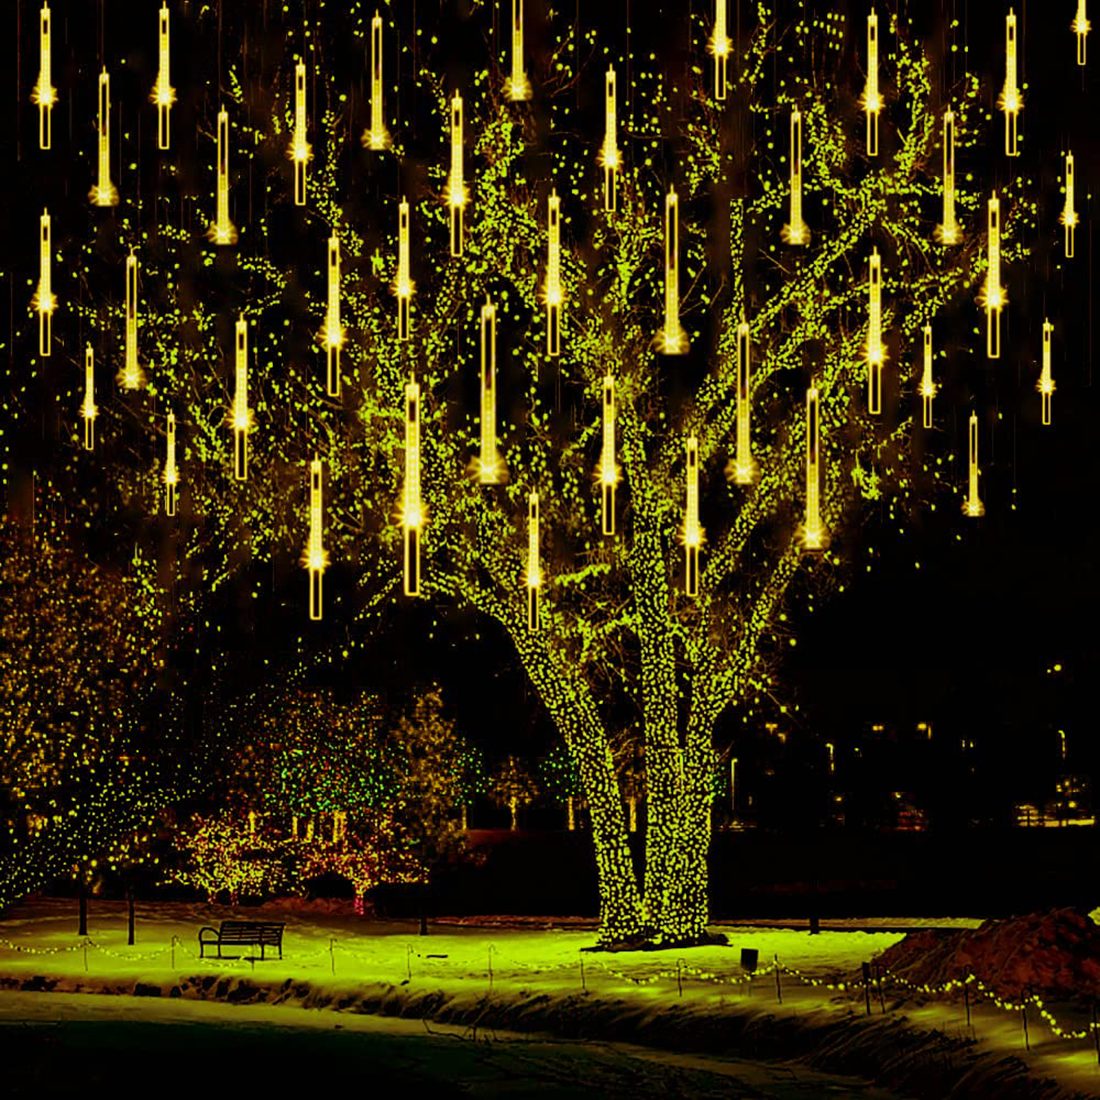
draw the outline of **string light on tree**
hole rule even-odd
[[[1051,357],[1051,346],[1053,327],[1049,320],[1044,319],[1042,334],[1042,361],[1041,374],[1037,387],[1041,395],[1042,407],[1042,425],[1047,426],[1051,425],[1052,396],[1055,386],[1052,376]]]
[[[873,157],[878,155],[879,137],[879,114],[882,108],[882,98],[879,91],[878,52],[878,21],[876,12],[872,10],[867,19],[868,64],[867,77],[864,95],[864,107],[866,115],[866,136],[867,156]]]
[[[504,479],[504,466],[497,449],[496,420],[496,309],[492,302],[488,300],[481,306],[480,325],[480,453],[478,462],[479,482],[484,485],[501,483]]]
[[[110,78],[105,66],[99,78],[98,111],[98,178],[90,193],[90,200],[95,206],[105,207],[116,206],[119,201],[119,194],[110,177]]]
[[[599,479],[601,487],[601,508],[602,532],[604,536],[615,535],[615,490],[620,478],[620,471],[616,459],[615,424],[616,407],[615,377],[609,373],[605,376],[603,385],[602,420],[602,446],[599,473]]]
[[[43,357],[50,357],[52,341],[52,316],[57,306],[56,297],[52,291],[51,220],[48,211],[44,210],[40,220],[40,274],[37,288],[32,300],[32,307],[39,315],[39,354]]]
[[[1086,41],[1090,28],[1090,23],[1087,17],[1087,0],[1078,0],[1077,12],[1072,26],[1077,42],[1077,64],[1083,67],[1086,63]]]
[[[793,245],[808,244],[810,234],[802,216],[802,116],[798,107],[793,107],[790,121],[790,222],[782,228],[782,239],[787,243]]]
[[[820,500],[820,402],[818,388],[812,387],[807,391],[806,406],[806,513],[802,533],[802,545],[805,550],[816,551],[824,549],[827,541],[826,532],[821,519]]]
[[[988,204],[987,275],[979,302],[985,307],[987,320],[987,358],[1000,358],[1000,317],[1006,298],[1001,282],[1000,271],[1000,209],[999,202],[995,190]]]
[[[968,493],[963,505],[964,514],[970,517],[981,517],[985,511],[984,506],[979,497],[978,486],[979,473],[978,458],[978,419],[976,413],[972,413],[969,420],[969,462]]]
[[[323,505],[322,486],[323,466],[319,458],[313,458],[310,468],[309,518],[309,532],[307,549],[304,562],[309,574],[309,612],[311,621],[319,621],[322,617],[322,583],[323,573],[328,563],[328,558],[323,546]]]
[[[560,271],[561,244],[560,239],[560,200],[555,191],[552,191],[548,203],[548,244],[545,301],[547,313],[547,355],[553,357],[559,356],[561,347],[561,315],[563,300]]]
[[[720,102],[725,101],[728,87],[728,59],[732,43],[727,33],[727,0],[715,0],[715,16],[713,33],[710,43],[710,50],[714,57],[715,65],[715,99]]]
[[[327,287],[327,309],[325,326],[321,334],[321,341],[326,350],[327,362],[327,392],[330,397],[338,397],[340,393],[340,350],[345,340],[345,332],[341,322],[340,295],[341,267],[341,257],[339,237],[334,231],[328,242]]]
[[[138,259],[132,246],[126,260],[125,323],[124,364],[120,380],[124,389],[135,389],[142,386],[144,379],[138,359],[137,315],[138,309]]]
[[[739,485],[750,485],[757,475],[757,466],[751,450],[751,348],[749,324],[742,319],[737,329],[738,351],[737,375],[736,438],[736,456],[733,463],[733,481]]]
[[[306,65],[300,60],[295,67],[295,121],[289,154],[294,166],[294,183],[295,205],[304,206],[306,202],[307,186],[307,165],[312,156],[311,149],[307,141],[306,84]]]
[[[81,408],[81,415],[84,421],[84,446],[86,450],[92,451],[94,447],[94,423],[97,413],[94,397],[94,353],[92,347],[90,343],[86,346],[85,365],[85,387],[84,396]]]
[[[531,491],[528,500],[528,549],[526,571],[526,580],[528,612],[528,629],[536,633],[540,628],[539,590],[541,582],[539,527],[539,498],[537,492]]]
[[[923,369],[920,390],[923,406],[923,428],[931,428],[933,424],[933,404],[936,388],[933,378],[933,361],[932,328],[930,324],[925,324],[923,331]]]
[[[413,378],[406,386],[405,421],[405,473],[402,520],[404,539],[404,593],[409,596],[420,596],[420,536],[424,519],[421,499],[420,456],[420,387]]]
[[[961,240],[961,229],[956,219],[955,206],[955,154],[956,132],[955,114],[949,106],[944,112],[943,125],[943,219],[936,231],[936,240],[945,245],[955,245]]]
[[[410,277],[410,208],[406,199],[402,199],[399,208],[398,258],[395,288],[398,305],[398,341],[408,341],[410,334],[411,297],[415,286]]]
[[[172,517],[176,515],[177,494],[179,478],[176,457],[176,419],[174,413],[170,411],[167,417],[166,440],[166,460],[164,477],[165,485],[165,510],[167,516]]]
[[[1075,228],[1079,221],[1075,208],[1075,170],[1073,152],[1067,152],[1065,167],[1065,203],[1060,219],[1065,231],[1065,254],[1067,258],[1074,258]]]
[[[998,104],[1005,114],[1005,151],[1008,156],[1018,156],[1018,117],[1023,105],[1017,78],[1017,19],[1011,7],[1006,17],[1006,79]]]
[[[243,315],[236,323],[235,356],[235,384],[232,423],[234,434],[234,472],[236,480],[243,481],[248,477],[248,434],[251,427],[252,416],[248,403],[248,346],[247,323]]]
[[[879,415],[881,411],[883,365],[885,352],[882,340],[882,321],[881,294],[882,282],[881,259],[876,246],[873,250],[870,260],[869,275],[869,322],[867,344],[868,382],[868,411],[874,415]]]
[[[600,155],[600,162],[604,170],[604,207],[607,212],[614,212],[617,205],[617,176],[621,161],[617,140],[616,74],[613,67],[609,66],[606,76],[605,95],[605,133]]]
[[[450,211],[450,252],[453,257],[461,256],[463,249],[464,227],[464,209],[468,200],[464,179],[463,148],[463,100],[457,93],[452,98],[450,110],[451,156],[451,164],[448,185],[448,204]]]
[[[170,76],[170,17],[167,3],[163,3],[159,13],[159,66],[158,75],[149,99],[158,107],[158,149],[167,150],[170,144],[170,110],[176,99],[176,94],[171,85]]]
[[[43,3],[40,13],[40,66],[39,75],[31,96],[32,102],[39,108],[39,147],[43,150],[51,150],[52,138],[52,109],[57,101],[57,90],[52,85],[51,40],[51,23],[52,17],[48,3]]]
[[[690,436],[686,442],[686,497],[685,520],[683,532],[683,542],[685,550],[685,591],[687,596],[694,597],[698,596],[699,567],[699,555],[704,533],[700,525],[699,501],[698,441],[696,436]]]
[[[670,187],[665,203],[665,317],[663,329],[657,340],[659,349],[669,355],[686,353],[689,347],[686,333],[680,324],[679,307],[679,246],[678,197],[674,188]]]
[[[371,125],[362,136],[362,146],[375,150],[381,150],[389,146],[390,138],[384,123],[383,106],[383,61],[382,20],[380,14],[377,10],[371,24]]]
[[[511,41],[511,76],[505,83],[505,95],[514,102],[529,100],[532,95],[532,88],[525,71],[524,58],[524,0],[512,0]]]
[[[229,119],[227,109],[221,108],[218,117],[217,151],[216,214],[215,222],[208,228],[207,237],[216,245],[234,245],[239,237],[229,215]]]

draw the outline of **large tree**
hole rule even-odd
[[[828,589],[844,559],[837,546],[870,501],[899,515],[913,496],[947,480],[937,459],[915,460],[910,442],[928,443],[910,364],[919,360],[923,326],[962,303],[968,330],[985,269],[986,181],[958,172],[959,243],[939,244],[942,109],[955,108],[959,164],[977,170],[985,102],[976,77],[941,95],[926,55],[899,18],[882,26],[882,151],[867,157],[857,88],[849,88],[845,22],[839,17],[781,26],[767,12],[731,47],[729,100],[716,102],[704,24],[689,22],[696,60],[673,74],[552,14],[539,34],[546,48],[530,59],[534,104],[505,98],[506,34],[465,84],[465,238],[461,256],[449,255],[450,84],[431,66],[449,45],[417,37],[413,64],[385,82],[388,141],[381,150],[359,148],[368,109],[347,98],[341,33],[369,34],[358,8],[325,21],[308,46],[311,158],[305,207],[295,207],[289,150],[295,117],[293,56],[254,42],[225,68],[236,246],[216,247],[202,235],[215,213],[209,189],[161,168],[157,185],[181,202],[134,203],[124,186],[122,208],[83,242],[81,318],[103,356],[121,344],[123,260],[134,245],[140,262],[139,344],[147,386],[102,397],[104,445],[124,499],[162,510],[166,413],[178,421],[179,555],[214,588],[250,558],[289,568],[308,545],[310,460],[323,462],[326,616],[365,631],[381,605],[403,602],[402,549],[409,529],[421,534],[420,598],[471,607],[506,636],[576,762],[589,808],[600,889],[602,942],[695,943],[705,935],[716,723],[733,706],[747,713],[772,690],[792,600]],[[644,743],[645,876],[635,873],[614,753],[626,728]],[[500,460],[490,484],[479,458],[479,327],[485,302],[496,307],[496,422],[485,431]],[[248,321],[250,449],[247,481],[233,479],[234,321]],[[883,415],[867,409],[868,267],[873,248],[882,256]],[[804,529],[807,489],[807,389],[819,396],[821,526],[834,538],[832,552]],[[547,354],[548,209],[552,193],[561,199],[561,355]],[[337,238],[342,262],[340,396],[327,393],[325,338],[340,336],[327,314],[325,261],[330,236]],[[794,106],[801,107],[806,244],[782,243],[790,212],[788,134]],[[1016,179],[1000,188],[1004,266],[1021,259],[1030,208]],[[685,547],[699,534],[687,508],[689,439],[698,457],[702,543],[697,595],[685,592]],[[666,197],[677,191],[679,316],[666,317]],[[410,381],[419,386],[418,502],[410,500],[405,401]],[[191,95],[200,116],[193,162],[214,166],[216,96]],[[606,68],[619,73],[617,146],[599,156]],[[753,362],[747,400],[738,400],[738,325],[748,324]],[[616,478],[614,534],[602,534],[600,469]],[[614,382],[614,452],[603,462],[605,380]],[[410,271],[398,269],[399,203],[409,200]],[[382,34],[388,67],[412,30],[387,18]],[[540,562],[529,571],[529,494],[538,493]],[[738,409],[751,411],[752,481],[741,478],[748,457],[737,439]],[[394,288],[412,291],[410,338],[400,340]],[[615,210],[604,209],[608,154],[618,175]],[[540,621],[529,621],[529,581],[538,578]],[[489,37],[488,14],[477,10],[470,23]],[[211,32],[211,15],[198,12],[198,32]]]

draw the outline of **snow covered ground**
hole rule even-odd
[[[12,991],[50,990],[42,1009],[76,1002],[65,993],[110,992],[116,1010],[135,1013],[138,1021],[169,1011],[190,1012],[257,1012],[259,1020],[286,1024],[306,1017],[348,1029],[371,1016],[416,1018],[415,1027],[507,1030],[591,1043],[634,1043],[700,1060],[699,1072],[712,1073],[715,1055],[742,1061],[770,1074],[783,1062],[788,1072],[861,1075],[901,1094],[947,1096],[927,1067],[985,1090],[951,1093],[987,1097],[1100,1095],[1100,1072],[1091,1046],[1056,1039],[1039,1019],[1029,1021],[1030,1052],[1025,1052],[1021,1019],[983,1003],[972,1008],[973,1032],[968,1032],[962,1003],[896,1003],[887,995],[872,1000],[872,1016],[852,979],[861,964],[900,939],[902,932],[825,931],[816,936],[791,928],[723,926],[731,945],[670,952],[583,953],[596,939],[591,928],[537,926],[531,921],[502,924],[440,923],[424,938],[409,924],[365,921],[346,912],[269,907],[232,912],[193,904],[138,905],[137,943],[127,947],[125,906],[92,899],[87,940],[76,937],[76,904],[71,901],[34,901],[8,912],[0,923],[0,987]],[[284,959],[217,959],[198,959],[197,929],[234,916],[285,920]],[[779,992],[772,972],[749,981],[739,962],[741,948],[756,948],[762,968],[777,958],[783,967]],[[743,1093],[728,1089],[725,1095],[840,1095],[844,1092],[768,1092],[742,1068]],[[612,1060],[629,1081],[640,1056],[617,1049]],[[702,1080],[685,1091],[710,1096]]]

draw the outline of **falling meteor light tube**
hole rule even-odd
[[[94,421],[97,415],[97,411],[94,400],[94,353],[90,343],[86,346],[85,365],[85,391],[81,410],[81,414],[84,420],[84,446],[86,450],[92,451],[94,447]]]
[[[1005,146],[1006,156],[1018,156],[1018,115],[1023,106],[1017,80],[1017,20],[1012,7],[1006,17],[1006,79],[1000,99],[1000,105],[1005,114]]]
[[[132,247],[126,261],[125,330],[124,363],[121,382],[124,389],[135,389],[141,387],[143,380],[142,373],[138,360],[137,317],[138,277],[138,260]]]
[[[1077,39],[1077,64],[1083,67],[1086,63],[1086,40],[1091,26],[1087,17],[1086,0],[1078,0],[1077,12],[1072,27]]]
[[[456,93],[452,98],[450,112],[451,150],[451,163],[448,187],[448,203],[450,210],[450,253],[452,257],[461,256],[463,250],[464,228],[464,209],[467,202],[467,196],[464,181],[463,148],[464,116],[462,98]]]
[[[386,148],[391,143],[384,123],[383,106],[383,59],[382,20],[380,14],[377,10],[371,24],[371,126],[362,136],[362,144],[370,149],[379,150]]]
[[[167,418],[166,442],[165,491],[165,510],[167,516],[172,517],[176,514],[178,471],[176,463],[176,419],[173,412],[169,412]]]
[[[879,113],[883,104],[879,90],[878,55],[878,24],[877,15],[873,10],[867,17],[868,62],[867,79],[864,96],[864,104],[867,126],[866,133],[867,155],[871,157],[877,156],[879,151]]]
[[[969,420],[969,463],[968,492],[967,498],[963,505],[963,512],[970,517],[979,517],[983,515],[985,510],[978,494],[979,469],[978,464],[978,419],[976,413],[972,413]]]
[[[955,147],[956,135],[955,116],[952,108],[947,108],[944,113],[943,126],[943,219],[941,225],[937,227],[936,237],[943,245],[952,245],[958,243],[961,238],[961,231],[956,218],[955,207]]]
[[[420,458],[420,389],[418,383],[411,379],[406,387],[405,446],[405,475],[402,522],[404,538],[404,593],[409,596],[420,596],[420,537],[423,518],[421,499]]]
[[[505,92],[509,99],[513,101],[529,100],[532,95],[532,88],[525,71],[524,60],[524,0],[512,0],[511,69],[511,77],[506,81]]]
[[[757,473],[756,464],[751,452],[751,351],[749,323],[742,321],[738,327],[737,397],[736,414],[736,456],[734,464],[734,480],[736,484],[747,485],[753,482]]]
[[[248,406],[248,346],[247,323],[242,316],[236,323],[235,360],[235,385],[233,409],[234,449],[234,475],[236,480],[243,481],[248,479],[248,435],[251,422],[251,413]]]
[[[395,289],[398,302],[398,341],[408,341],[410,334],[411,297],[413,290],[413,284],[410,277],[410,209],[407,200],[403,199],[399,206],[398,262]]]
[[[1000,206],[994,191],[988,203],[988,227],[987,276],[981,301],[985,306],[987,318],[987,358],[1000,358],[1000,316],[1006,297],[1000,280]]]
[[[821,521],[820,506],[820,408],[819,392],[816,387],[812,387],[807,391],[806,406],[806,515],[803,531],[803,544],[805,549],[814,551],[823,549],[825,545],[825,531]]]
[[[328,243],[328,293],[326,322],[323,334],[323,341],[327,354],[327,392],[330,397],[338,397],[340,393],[340,349],[344,341],[344,332],[341,322],[340,298],[341,259],[339,238],[334,232]]]
[[[781,235],[786,243],[794,245],[808,244],[809,232],[802,216],[802,117],[799,108],[793,107],[790,122],[790,221],[783,229]]]
[[[551,192],[548,205],[548,243],[546,297],[547,319],[547,354],[551,357],[559,357],[561,348],[561,312],[563,299],[560,274],[560,200],[555,191]]]
[[[715,0],[715,23],[710,48],[715,60],[715,99],[720,102],[725,101],[727,97],[728,81],[728,61],[731,45],[727,32],[727,0]]]
[[[933,362],[932,329],[930,324],[925,324],[923,331],[923,369],[920,390],[923,406],[923,426],[927,429],[933,427],[933,400],[936,388],[933,379]]]
[[[680,324],[679,313],[679,252],[678,197],[674,188],[670,187],[665,203],[665,316],[664,327],[658,341],[660,349],[666,354],[685,354],[689,348],[686,334]]]
[[[227,111],[223,108],[218,114],[217,159],[216,207],[216,220],[208,229],[208,238],[216,245],[234,245],[238,238],[237,230],[229,218],[229,120]]]
[[[604,206],[606,212],[614,212],[617,206],[618,170],[621,162],[617,142],[617,131],[616,76],[614,68],[609,66],[606,76],[605,95],[605,134],[600,156],[600,160],[604,170]]]
[[[500,461],[497,451],[496,428],[496,314],[495,307],[488,299],[481,308],[480,329],[480,437],[479,480],[481,484],[497,484],[501,479]]]
[[[1065,257],[1074,258],[1075,228],[1079,220],[1075,207],[1075,171],[1074,158],[1072,152],[1067,152],[1065,170],[1065,202],[1063,211],[1060,218],[1065,230]]]
[[[881,297],[882,279],[880,255],[875,247],[870,258],[869,281],[869,321],[867,351],[868,375],[868,411],[873,415],[879,415],[881,410],[884,351],[882,340]]]
[[[619,478],[619,470],[616,460],[615,437],[615,377],[609,373],[604,379],[603,388],[602,417],[602,447],[600,469],[602,534],[606,536],[615,535],[615,491]]]
[[[1051,425],[1052,402],[1052,394],[1055,387],[1051,371],[1051,343],[1053,327],[1049,321],[1044,319],[1042,334],[1042,362],[1041,375],[1037,387],[1041,395],[1042,409],[1042,425],[1047,426]]]
[[[117,189],[110,178],[110,77],[105,67],[99,78],[98,113],[98,179],[89,196],[94,205],[102,207],[116,206],[120,198]]]
[[[689,598],[698,596],[699,574],[699,553],[704,534],[699,521],[699,490],[698,441],[696,436],[690,436],[686,442],[686,500],[685,519],[683,539],[685,551],[685,593]]]
[[[52,85],[51,41],[51,22],[52,18],[48,3],[44,3],[40,12],[40,67],[38,79],[32,92],[32,102],[39,107],[39,147],[43,150],[51,150],[52,138],[52,109],[57,101],[57,91]]]
[[[539,528],[539,498],[537,492],[531,492],[528,499],[529,508],[528,519],[528,552],[526,570],[526,584],[528,596],[528,626],[530,631],[537,632],[540,628],[539,588],[541,583]]]
[[[306,95],[306,67],[304,62],[298,62],[295,71],[295,122],[290,152],[294,165],[295,193],[295,205],[302,206],[306,204],[307,182],[307,167],[311,152],[307,139]]]
[[[31,307],[37,311],[39,318],[39,354],[43,357],[50,357],[52,342],[52,315],[56,308],[56,298],[52,291],[51,220],[48,211],[44,210],[40,220],[40,276]]]
[[[170,110],[177,97],[170,83],[170,16],[167,3],[163,3],[159,13],[159,71],[150,99],[158,107],[158,149],[168,150],[170,142]]]
[[[309,609],[311,621],[318,621],[322,618],[323,604],[322,577],[327,564],[327,556],[323,547],[323,523],[322,462],[316,458],[310,463],[309,537],[305,564],[309,573]]]

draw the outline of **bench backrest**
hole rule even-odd
[[[232,944],[236,943],[245,944],[280,945],[284,927],[283,923],[263,922],[223,921],[220,926],[219,939],[222,943]]]

